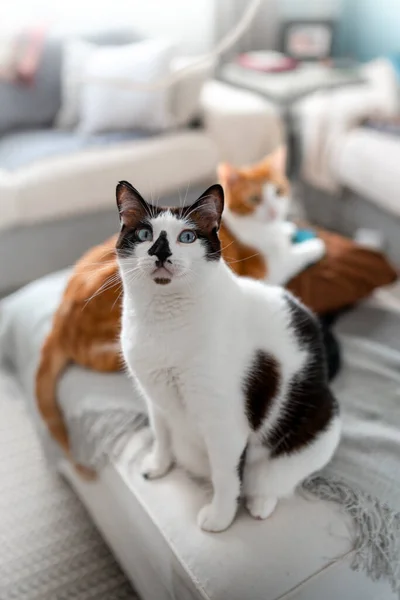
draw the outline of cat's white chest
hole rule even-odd
[[[176,368],[166,370],[154,371],[154,376],[157,380],[157,386],[161,387],[160,391],[161,395],[163,386],[166,392],[164,398],[153,399],[161,408],[170,431],[172,448],[177,464],[196,476],[209,478],[210,468],[204,439],[198,426],[198,422],[186,401],[184,389],[181,383],[185,375]]]
[[[238,239],[243,243],[255,249],[262,254],[266,261],[270,260],[274,255],[278,255],[286,250],[290,243],[290,232],[288,229],[289,223],[282,221],[268,223],[259,220],[251,216],[247,217],[237,216],[227,209],[224,211],[224,219],[231,230]]]
[[[184,357],[188,355],[187,348],[185,348],[185,339],[181,336],[179,325],[173,326],[169,323],[161,323],[149,321],[145,323],[141,323],[130,315],[124,315],[122,328],[121,343],[124,356],[129,365],[138,373],[142,368],[147,371],[150,365],[162,369],[171,369],[182,363]]]

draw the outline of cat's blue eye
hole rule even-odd
[[[191,230],[184,230],[179,234],[178,238],[178,242],[186,244],[190,244],[194,242],[197,238],[196,234]]]
[[[143,242],[147,241],[149,242],[153,240],[153,235],[151,229],[147,227],[146,227],[141,228],[136,230],[136,235],[139,241]]]

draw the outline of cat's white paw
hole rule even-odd
[[[283,223],[283,228],[285,232],[289,239],[291,239],[297,230],[297,227],[293,222],[287,221]]]
[[[170,469],[172,465],[172,461],[169,455],[164,456],[156,452],[152,451],[145,456],[142,462],[141,467],[141,473],[144,478],[149,480],[163,477]]]
[[[274,511],[276,507],[277,503],[277,498],[265,496],[254,496],[252,497],[248,497],[246,501],[246,506],[251,516],[256,519],[261,520],[267,519]]]
[[[218,511],[213,503],[204,506],[199,512],[197,521],[200,528],[205,531],[210,532],[220,532],[226,530],[231,524],[235,516],[235,512],[229,511],[224,512]]]
[[[316,262],[324,257],[326,253],[326,246],[323,240],[319,238],[315,238],[307,241],[308,246],[307,250],[311,261]]]

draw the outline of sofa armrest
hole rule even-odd
[[[10,173],[0,168],[0,232],[2,228],[10,228],[18,224],[17,192],[16,187],[13,183],[13,178]]]
[[[272,103],[251,92],[236,88],[227,84],[213,80],[204,85],[201,97],[201,107],[204,124],[207,132],[217,146],[221,160],[227,161],[237,165],[248,164],[258,160],[271,151],[283,141],[283,129],[282,120],[277,110]]]
[[[343,147],[349,132],[360,125],[365,118],[377,116],[390,117],[398,112],[398,91],[396,77],[393,69],[388,60],[379,59],[364,66],[361,71],[364,78],[364,83],[342,88],[317,92],[300,101],[295,109],[302,152],[302,177],[309,183],[318,188],[336,194],[341,188],[339,168]]]

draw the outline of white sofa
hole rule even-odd
[[[380,131],[364,125],[366,119],[400,117],[399,85],[394,70],[387,60],[377,60],[364,67],[365,84],[317,94],[301,102],[297,109],[297,119],[302,158],[301,175],[304,182],[303,197],[307,216],[318,224],[351,236],[360,228],[376,230],[382,239],[383,247],[394,262],[400,266],[400,169],[400,136],[385,130]]]
[[[338,600],[392,600],[396,597],[387,582],[371,582],[364,573],[351,571],[355,534],[352,522],[336,504],[298,495],[281,503],[272,517],[263,522],[253,520],[243,508],[231,528],[221,534],[207,534],[199,529],[196,522],[197,511],[204,504],[207,491],[176,469],[162,479],[150,482],[143,479],[139,471],[141,449],[148,439],[148,429],[135,433],[122,455],[105,465],[95,483],[82,480],[65,460],[59,460],[57,467],[75,490],[130,580],[143,600]],[[21,290],[0,304],[0,362],[3,355],[13,366],[39,430],[46,436],[47,432],[37,413],[33,399],[34,379],[42,340],[49,327],[67,276],[66,272],[45,277]],[[133,391],[129,379],[120,373],[104,374],[73,366],[63,375],[58,390],[60,407],[101,405],[112,396],[117,406],[121,398],[132,397]],[[49,442],[50,454],[53,464],[57,454]]]
[[[204,86],[201,99],[201,127],[183,129],[144,139],[115,143],[111,145],[41,160],[13,171],[0,171],[0,294],[17,287],[41,275],[69,265],[77,259],[84,250],[115,232],[117,226],[114,202],[114,190],[118,180],[129,179],[146,197],[169,202],[179,202],[178,194],[190,198],[206,185],[215,180],[217,163],[222,159],[238,164],[251,163],[273,149],[283,137],[280,118],[272,106],[252,93],[241,91],[215,81],[209,81]]]

